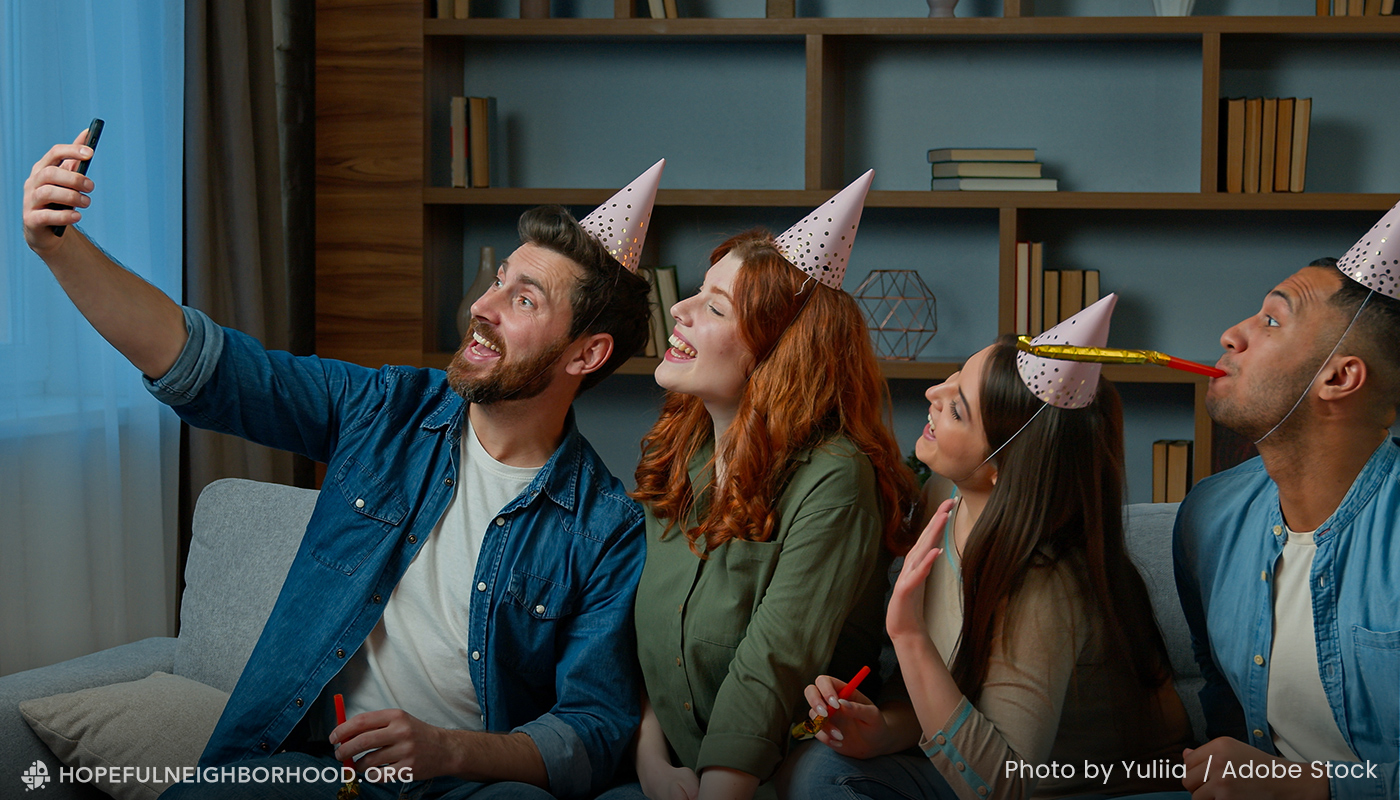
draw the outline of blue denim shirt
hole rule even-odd
[[[1310,577],[1319,674],[1341,736],[1359,758],[1380,765],[1369,777],[1331,780],[1333,798],[1395,798],[1397,794],[1397,749],[1400,745],[1400,535],[1400,441],[1388,439],[1372,455],[1333,514],[1315,532],[1316,552]],[[1206,686],[1200,692],[1210,736],[1230,735],[1268,753],[1275,753],[1267,719],[1268,660],[1273,634],[1272,578],[1286,539],[1276,486],[1257,458],[1198,483],[1180,507],[1173,540],[1177,586]]]
[[[188,423],[302,454],[328,465],[325,483],[281,593],[201,759],[201,765],[218,765],[274,753],[314,700],[376,626],[391,592],[444,513],[454,491],[465,402],[448,385],[443,371],[389,366],[376,370],[342,362],[267,350],[246,334],[220,328],[200,312],[185,309],[191,339],[170,373],[147,387]],[[605,788],[639,721],[632,605],[645,554],[644,515],[577,430],[570,413],[563,442],[525,490],[501,510],[486,533],[476,568],[468,622],[471,657],[459,677],[475,686],[487,731],[524,731],[538,746],[555,796],[576,798]]]

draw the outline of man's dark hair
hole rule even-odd
[[[553,205],[529,209],[519,219],[518,232],[522,242],[536,245],[564,256],[580,267],[581,275],[572,290],[570,300],[572,318],[569,333],[569,340],[596,333],[609,333],[614,341],[612,355],[601,368],[584,376],[578,390],[579,395],[600,382],[630,358],[643,350],[650,334],[649,286],[646,279],[626,269],[610,254],[602,243],[582,228],[572,215],[561,206]]]
[[[1367,301],[1367,297],[1371,290],[1340,271],[1342,286],[1331,296],[1329,303],[1343,312],[1349,322],[1363,302],[1367,304],[1347,338],[1353,345],[1343,344],[1341,351],[1360,356],[1376,377],[1383,392],[1393,404],[1400,405],[1400,301],[1378,292]],[[1337,268],[1337,258],[1326,257],[1310,262],[1309,267]]]

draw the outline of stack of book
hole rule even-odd
[[[1181,502],[1192,485],[1192,457],[1193,443],[1188,440],[1160,440],[1153,443],[1153,503]]]
[[[1226,98],[1221,100],[1220,187],[1225,192],[1303,192],[1304,185],[1312,100],[1308,98]]]
[[[1394,14],[1395,8],[1395,0],[1316,0],[1316,15],[1321,16],[1367,16],[1390,15]]]
[[[1035,149],[987,149],[946,148],[928,150],[928,159],[932,166],[931,190],[993,191],[1057,191],[1057,180],[1041,177],[1042,164],[1035,161]]]
[[[495,97],[453,97],[451,101],[450,124],[451,187],[483,188],[504,185],[504,153],[497,135],[497,102]]]
[[[668,340],[673,326],[670,310],[679,300],[679,293],[676,268],[673,264],[668,266],[646,267],[641,268],[650,285],[649,302],[652,312],[651,334],[644,353],[646,357],[660,357],[669,346]]]
[[[670,19],[679,18],[676,0],[648,0],[648,8],[651,18],[656,19]]]
[[[1016,252],[1014,329],[1017,334],[1035,336],[1050,328],[1101,298],[1099,270],[1068,269],[1048,270],[1043,269],[1043,242],[1017,242]]]

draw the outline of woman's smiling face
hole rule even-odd
[[[959,371],[940,384],[930,387],[925,394],[930,403],[928,422],[915,446],[916,457],[936,473],[959,483],[970,479],[986,459],[990,449],[981,417],[980,395],[985,365],[993,347],[989,346],[970,357]]]
[[[698,292],[678,302],[669,310],[676,323],[670,338],[670,345],[655,372],[655,380],[662,388],[698,397],[709,408],[736,409],[755,359],[740,336],[736,307],[732,295],[735,279],[742,266],[740,259],[731,251],[710,267]]]

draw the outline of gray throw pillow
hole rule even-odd
[[[183,677],[157,672],[144,679],[20,702],[19,711],[31,728],[65,765],[76,769],[76,777],[86,777],[82,768],[94,771],[93,785],[120,800],[153,800],[169,786],[167,769],[178,771],[196,765],[229,697],[225,692]],[[111,774],[98,768],[118,768]],[[137,768],[121,774],[121,767]]]

